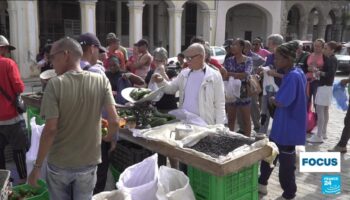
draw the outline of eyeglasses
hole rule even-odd
[[[252,45],[257,46],[255,45],[259,45],[259,43],[253,43]]]
[[[58,51],[49,55],[48,58],[51,62],[54,58],[55,56],[56,55],[65,51],[66,50],[61,50],[59,51]]]
[[[189,61],[193,60],[194,58],[202,54],[198,54],[190,57],[186,57],[186,60]]]

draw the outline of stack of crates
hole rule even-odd
[[[208,173],[195,168],[190,166],[188,168],[188,178],[189,176],[191,186],[195,194],[197,200],[258,200],[258,163],[243,169],[238,172],[234,173],[221,177],[212,175]]]
[[[110,160],[111,166],[110,164],[110,169],[115,180],[116,181],[118,181],[119,177],[120,174],[128,167],[142,161],[146,158],[152,155],[152,152],[138,145],[124,140],[121,140],[117,142],[116,149],[111,153]]]

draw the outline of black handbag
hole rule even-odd
[[[18,94],[16,94],[16,96],[14,100],[12,100],[10,96],[6,93],[2,87],[0,85],[0,91],[3,96],[14,105],[18,113],[21,114],[25,112],[26,112],[26,107],[20,95]]]

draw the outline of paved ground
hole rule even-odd
[[[343,200],[350,199],[350,153],[345,153],[347,154],[342,155],[342,161],[341,165],[342,169],[341,174],[342,180],[342,190],[340,195],[335,195],[327,196],[321,194],[321,176],[325,173],[303,173],[297,172],[297,182],[298,190],[296,199],[315,200],[321,200],[332,199]],[[330,109],[330,119],[328,127],[328,139],[324,143],[319,145],[315,145],[307,144],[306,151],[318,151],[325,152],[329,149],[333,147],[338,141],[343,127],[343,121],[345,114],[345,112],[338,110],[333,104]],[[270,181],[268,187],[268,195],[260,198],[262,200],[274,200],[283,194],[279,184],[278,177],[278,165],[271,176]],[[25,81],[26,85],[26,92],[39,91],[41,90],[38,79],[29,79]],[[111,190],[115,187],[115,183],[109,172],[106,190]],[[13,163],[9,163],[9,167],[13,173],[14,178],[16,178],[15,168]],[[336,81],[347,76],[342,74],[337,74]]]

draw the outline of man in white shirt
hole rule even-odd
[[[224,124],[225,118],[225,105],[224,84],[220,72],[208,66],[205,62],[205,50],[203,44],[195,43],[187,48],[184,53],[188,62],[189,67],[181,71],[177,78],[170,82],[166,81],[158,74],[153,74],[153,80],[158,83],[159,86],[164,86],[163,91],[168,94],[174,94],[179,90],[179,107],[184,109],[199,116],[209,125],[218,124]]]

